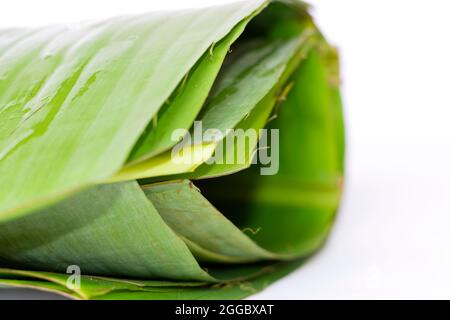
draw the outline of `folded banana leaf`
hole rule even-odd
[[[339,70],[336,50],[328,44],[313,22],[303,2],[251,0],[210,8],[119,17],[74,28],[54,26],[37,29],[13,29],[0,32],[0,285],[52,291],[75,299],[220,299],[243,298],[256,292],[298,267],[325,243],[338,207],[343,185],[344,133],[339,87]],[[181,129],[183,140],[200,122],[202,134],[233,129],[259,133],[254,136],[195,138],[178,153],[174,152],[181,144],[172,134]],[[266,151],[275,163],[275,171],[254,160],[265,132],[277,132]],[[226,143],[235,147],[225,155],[234,161],[209,161],[218,158]],[[79,268],[79,279],[69,271]],[[79,285],[68,285],[77,278]]]

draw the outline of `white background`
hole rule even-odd
[[[309,0],[315,7],[313,12],[319,25],[330,41],[339,46],[342,58],[342,74],[348,141],[347,183],[343,205],[335,228],[327,246],[302,268],[253,297],[257,299],[323,299],[372,298],[380,299],[403,298],[450,298],[450,67],[450,2],[443,0],[339,0]],[[202,6],[230,1],[172,0],[158,1],[142,0],[110,1],[58,0],[1,0],[0,27],[65,23],[129,13],[161,9]],[[10,297],[30,297],[28,292],[0,290],[0,299]]]

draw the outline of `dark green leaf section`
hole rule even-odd
[[[323,243],[332,225],[339,203],[342,185],[342,146],[336,141],[342,137],[335,134],[340,128],[339,105],[335,104],[334,87],[329,81],[325,56],[320,52],[326,48],[319,48],[312,51],[292,78],[294,84],[288,98],[277,111],[277,118],[268,124],[268,128],[280,129],[279,160],[279,173],[273,176],[260,176],[261,167],[255,166],[236,174],[215,179],[200,181],[196,183],[203,192],[204,196],[214,203],[238,228],[259,231],[247,233],[253,240],[265,249],[282,254],[307,255],[314,251]]]

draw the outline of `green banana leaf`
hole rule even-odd
[[[298,267],[324,244],[333,224],[342,192],[344,165],[344,128],[339,86],[339,69],[337,51],[325,41],[308,12],[308,5],[298,1],[251,0],[210,8],[119,17],[77,28],[55,26],[38,29],[0,30],[0,285],[50,291],[75,299],[228,299],[243,298],[261,290]],[[179,144],[172,134],[178,130],[194,133],[197,122],[202,124],[201,134],[213,130],[253,130],[257,135],[194,140],[179,154],[173,154]],[[254,162],[264,128],[279,133],[279,143],[271,141],[270,154],[277,157],[276,174],[263,174],[269,169]],[[234,148],[225,155],[230,162],[211,161],[230,143]],[[80,270],[79,285],[69,285],[75,279],[70,271],[74,265]]]

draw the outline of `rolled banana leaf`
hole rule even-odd
[[[74,28],[55,26],[36,29],[11,29],[0,32],[0,285],[52,291],[75,299],[227,299],[242,298],[257,292],[299,266],[324,244],[334,221],[342,190],[344,165],[344,129],[339,87],[339,70],[336,50],[325,41],[302,2],[253,0],[209,8],[118,17]],[[256,134],[237,135],[229,139],[230,130]],[[264,150],[267,162],[254,161]],[[268,146],[261,146],[261,140],[267,140]],[[195,138],[199,123],[200,138]],[[210,133],[227,132],[221,136]]]

